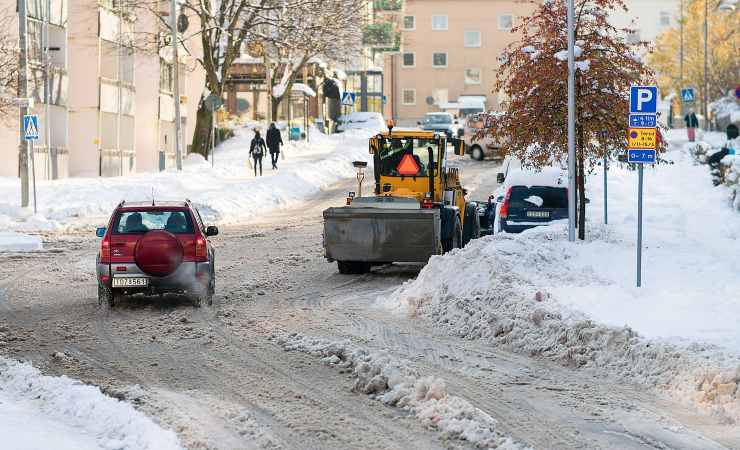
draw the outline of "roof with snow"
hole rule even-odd
[[[531,169],[512,169],[507,175],[504,183],[504,187],[519,186],[525,186],[529,187],[534,186],[559,187],[567,188],[567,171],[557,167],[545,167],[539,170]]]

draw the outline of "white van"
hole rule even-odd
[[[485,112],[477,114],[473,114],[468,117],[465,122],[464,133],[463,137],[465,142],[466,153],[470,155],[472,159],[480,161],[487,157],[499,161],[503,161],[504,157],[500,151],[502,144],[500,140],[496,140],[491,136],[490,132],[493,125],[500,113],[490,112]]]

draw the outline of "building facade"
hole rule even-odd
[[[174,67],[168,31],[157,17],[126,2],[113,0],[70,2],[66,0],[51,0],[51,14],[45,15],[46,0],[28,0],[29,95],[35,98],[33,113],[39,115],[40,140],[34,147],[35,172],[38,179],[51,179],[69,176],[119,176],[137,172],[161,170],[175,164],[175,138],[173,73]],[[184,153],[194,131],[197,103],[204,86],[204,75],[192,56],[181,50],[179,65],[183,146]],[[18,176],[18,128],[15,119],[0,128],[0,142],[9,144],[0,148],[0,158],[16,161],[14,165],[3,165],[1,176]],[[41,31],[47,18],[49,23],[50,68],[49,72],[50,100],[48,121],[44,101],[44,72]],[[160,14],[168,15],[169,3],[162,1]],[[47,123],[50,131],[50,151],[45,144]]]
[[[385,65],[385,94],[387,101],[384,113],[386,117],[391,117],[402,125],[413,124],[426,113],[440,110],[440,106],[455,101],[461,96],[485,97],[487,109],[497,109],[500,100],[494,90],[496,75],[499,66],[498,57],[507,45],[517,38],[511,31],[520,17],[531,12],[531,5],[511,0],[405,0],[401,19],[401,48],[398,53],[387,55]]]

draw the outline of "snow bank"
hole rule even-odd
[[[422,377],[405,362],[391,356],[386,352],[371,353],[364,349],[355,348],[348,342],[335,342],[282,331],[275,331],[272,336],[273,340],[287,351],[298,351],[320,357],[324,363],[344,369],[351,369],[356,380],[353,390],[369,395],[387,405],[410,410],[425,427],[439,431],[447,438],[468,441],[478,448],[523,449],[527,448],[496,430],[497,424],[496,420],[464,399],[448,394],[444,380],[431,376]]]
[[[0,232],[0,252],[19,252],[38,251],[43,249],[42,241],[40,237],[10,232]]]
[[[19,205],[19,179],[0,176],[0,228],[19,231],[54,230],[104,225],[114,207],[123,199],[130,201],[155,199],[166,200],[183,200],[188,197],[196,204],[207,222],[218,224],[239,223],[276,208],[287,208],[344,179],[352,177],[356,174],[351,162],[357,160],[370,160],[367,149],[367,138],[374,132],[366,130],[351,130],[340,135],[327,136],[319,133],[310,133],[310,142],[291,142],[282,149],[286,157],[278,162],[279,170],[271,171],[269,157],[263,161],[264,177],[255,178],[248,159],[249,144],[254,132],[250,130],[242,128],[236,130],[236,137],[225,142],[217,148],[214,168],[199,155],[191,155],[186,160],[182,172],[168,170],[164,172],[139,174],[127,177],[103,178],[76,178],[37,182],[39,214],[35,216]]]
[[[128,404],[106,396],[96,387],[85,385],[65,377],[52,377],[43,375],[31,365],[10,360],[0,357],[0,433],[2,444],[8,448],[41,449],[62,449],[153,450],[181,449],[180,443],[174,432],[162,429],[151,420]]]
[[[487,339],[514,351],[548,358],[574,368],[590,368],[634,382],[665,388],[682,400],[690,401],[722,416],[738,420],[740,413],[737,385],[740,380],[740,296],[740,216],[727,206],[724,189],[715,189],[705,168],[693,165],[688,154],[675,149],[664,156],[675,163],[645,170],[645,202],[643,272],[643,288],[635,288],[636,173],[614,166],[609,173],[609,227],[599,223],[603,213],[601,172],[588,179],[589,208],[588,241],[572,244],[567,241],[567,225],[561,224],[531,230],[518,235],[500,234],[471,243],[468,247],[441,257],[433,257],[416,280],[407,283],[380,303],[393,309],[425,316],[450,333],[469,339]],[[459,267],[465,267],[465,277],[459,277]]]

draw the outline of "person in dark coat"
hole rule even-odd
[[[260,131],[256,129],[254,138],[251,141],[249,154],[253,158],[254,162],[254,166],[255,178],[257,175],[257,167],[259,164],[259,173],[262,177],[262,160],[263,156],[266,152],[266,147],[264,139],[260,136]]]
[[[277,169],[277,163],[280,152],[280,147],[283,143],[280,131],[279,131],[275,125],[275,123],[271,123],[267,132],[266,137],[266,142],[269,152],[271,156],[272,168],[273,170]]]
[[[690,142],[695,142],[695,129],[698,128],[699,124],[698,118],[692,109],[688,114],[685,115],[684,120],[688,131],[688,137]]]

